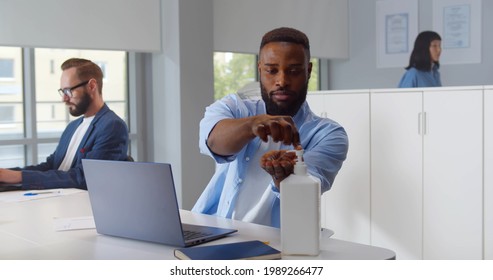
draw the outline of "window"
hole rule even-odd
[[[24,149],[24,145],[0,145],[0,168],[7,168],[23,166],[25,165]]]
[[[315,91],[320,90],[320,85],[319,76],[320,66],[319,68],[320,63],[320,59],[314,58],[311,59],[312,65],[312,69],[310,78],[308,86],[308,91]]]
[[[5,140],[20,139],[24,137],[24,100],[22,78],[22,49],[14,47],[0,47],[0,103],[0,140]],[[11,158],[8,153],[1,153],[0,157]]]
[[[233,53],[227,52],[214,52],[214,87],[215,91],[214,98],[217,100],[229,94],[234,93],[249,83],[257,80],[257,56],[250,54]]]
[[[15,107],[11,105],[0,105],[0,127],[3,125],[12,123],[14,120],[14,111]]]
[[[258,80],[257,57],[256,55],[248,54],[225,52],[214,52],[214,79],[215,99],[217,100],[229,94],[238,92],[242,88],[250,83]],[[308,91],[320,90],[319,71],[319,59],[313,57],[311,61],[313,65],[311,75],[309,82]]]
[[[14,60],[9,58],[10,59],[0,58],[0,78],[14,78]]]
[[[103,79],[106,79],[107,78],[106,71],[106,67],[107,63],[106,62],[98,61],[94,61],[94,63],[98,65],[101,69],[103,74]]]
[[[45,144],[38,144],[38,159],[37,157],[38,163],[45,162],[48,156],[52,154],[55,150],[57,146],[58,143],[49,143]]]
[[[55,74],[55,63],[53,59],[51,59],[50,62],[50,74]]]

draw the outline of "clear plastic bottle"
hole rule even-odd
[[[297,161],[294,167],[294,174],[292,174],[280,183],[280,191],[281,203],[280,207],[281,213],[281,250],[284,255],[308,255],[315,256],[319,254],[320,248],[320,236],[321,232],[320,217],[320,201],[321,191],[320,180],[308,174],[306,165],[303,161],[303,150],[296,150],[297,157]]]

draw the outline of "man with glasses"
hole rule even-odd
[[[128,148],[128,129],[124,121],[113,112],[105,103],[102,96],[103,74],[99,66],[89,60],[78,58],[72,58],[65,61],[62,65],[61,87],[58,91],[72,116],[81,117],[69,123],[62,135],[56,150],[41,164],[22,168],[0,169],[0,182],[8,183],[21,184],[23,189],[77,188],[87,189],[81,161],[83,158],[113,160],[126,160]]]

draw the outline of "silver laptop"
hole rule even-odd
[[[182,247],[192,246],[220,238],[237,231],[236,229],[227,229],[186,224],[181,224],[171,165],[166,163],[157,163],[82,159],[82,163],[95,222],[97,232],[101,234],[147,241]]]

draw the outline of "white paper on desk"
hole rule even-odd
[[[20,202],[55,197],[84,192],[84,190],[78,189],[46,189],[44,190],[32,190],[14,191],[4,192],[0,193],[0,202]],[[23,195],[27,193],[39,193],[41,194],[28,196]]]
[[[54,225],[55,231],[66,231],[71,230],[90,229],[94,229],[95,225],[93,216],[85,216],[81,217],[61,218],[55,217],[54,220]]]

